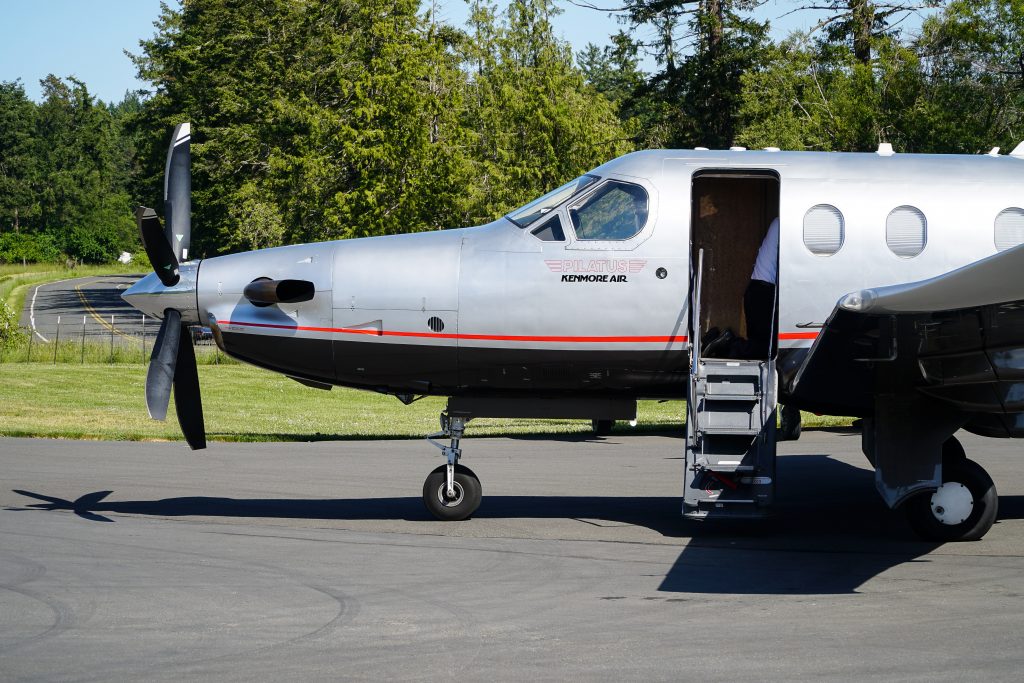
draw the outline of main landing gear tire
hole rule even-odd
[[[905,507],[909,522],[916,532],[924,539],[937,542],[974,541],[982,538],[994,524],[998,511],[998,496],[993,480],[981,466],[965,457],[962,447],[956,439],[950,439],[943,450],[943,484],[939,489],[918,494],[907,501]]]
[[[472,470],[462,465],[456,465],[453,480],[455,495],[452,499],[447,494],[447,465],[441,465],[432,471],[426,479],[423,488],[423,500],[429,512],[441,521],[458,521],[467,519],[478,509],[482,498],[482,489],[479,479]]]
[[[592,428],[595,435],[600,436],[606,436],[610,434],[615,423],[615,420],[610,420],[592,419]]]

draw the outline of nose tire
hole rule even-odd
[[[482,499],[482,488],[479,479],[471,469],[460,464],[456,464],[453,481],[456,496],[450,498],[447,494],[446,465],[442,465],[434,469],[426,478],[423,488],[423,500],[426,507],[433,516],[442,521],[459,521],[467,519],[478,509]]]

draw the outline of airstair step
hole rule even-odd
[[[695,519],[718,518],[755,518],[765,516],[774,498],[775,454],[774,424],[777,390],[774,360],[702,358],[697,352],[692,358],[688,394],[683,485],[683,515]],[[710,321],[710,317],[701,315],[701,295],[704,272],[704,252],[701,248],[690,296],[690,333],[699,330],[698,323]]]
[[[709,463],[702,466],[705,470],[718,473],[746,473],[755,471],[756,467],[752,465],[734,465]]]
[[[701,367],[707,369],[723,374],[744,374],[755,375],[759,374],[759,367],[762,361],[752,360],[740,360],[718,359],[701,358],[699,361]]]
[[[762,395],[760,386],[756,383],[752,382],[716,382],[714,378],[709,378],[704,384],[702,395],[710,397],[725,396],[746,396],[753,397]]]
[[[704,400],[709,401],[739,401],[755,403],[760,401],[762,396],[760,393],[750,394],[722,394],[706,393],[704,396]]]
[[[760,428],[751,428],[747,429],[732,427],[698,427],[698,434],[718,436],[755,436],[759,434],[761,430]]]
[[[754,505],[757,501],[750,499],[733,499],[721,498],[714,501],[715,506],[728,505]]]

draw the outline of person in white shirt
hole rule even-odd
[[[746,344],[739,343],[733,351],[742,354],[737,357],[754,358],[767,358],[771,356],[774,337],[777,329],[776,310],[776,294],[778,275],[779,219],[775,218],[770,225],[759,249],[749,283],[744,295],[744,313],[746,318],[747,334]]]
[[[702,352],[705,357],[723,357],[741,359],[753,359],[770,358],[773,348],[773,338],[777,330],[776,315],[776,293],[778,269],[779,221],[777,217],[771,223],[758,251],[751,277],[744,294],[743,306],[746,320],[747,338],[737,338],[730,328],[718,335],[717,328],[710,330]]]

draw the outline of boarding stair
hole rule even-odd
[[[691,297],[691,366],[687,412],[683,515],[697,519],[734,518],[754,518],[766,516],[774,497],[777,391],[774,359],[746,360],[701,357],[700,332],[700,284],[704,258],[701,252]]]

